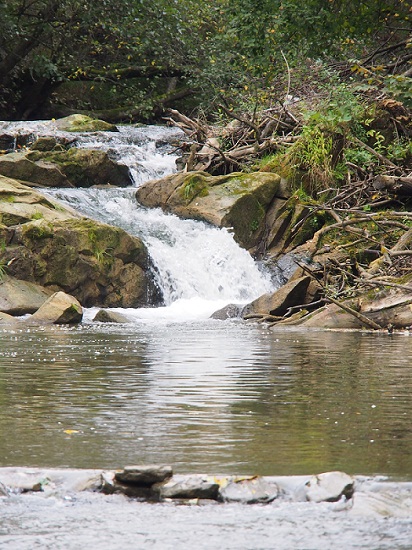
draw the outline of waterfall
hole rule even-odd
[[[149,309],[133,311],[127,311],[129,315],[141,318],[159,317],[172,318],[203,318],[231,302],[240,304],[249,302],[274,287],[270,278],[253,260],[248,252],[237,245],[229,231],[216,228],[198,221],[181,219],[174,215],[165,214],[159,209],[147,209],[139,206],[135,198],[135,189],[144,182],[175,172],[176,140],[182,137],[179,130],[156,126],[138,127],[120,127],[118,133],[100,132],[75,135],[77,147],[106,150],[117,162],[128,165],[135,187],[123,189],[47,189],[46,193],[86,215],[100,221],[121,227],[131,234],[139,237],[146,245],[155,268],[154,277],[163,294],[165,306],[155,311]],[[50,135],[50,128],[42,129],[43,133]]]

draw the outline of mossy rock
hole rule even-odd
[[[56,128],[61,131],[72,132],[93,132],[102,131],[117,132],[118,130],[116,126],[99,119],[94,119],[88,116],[80,114],[74,114],[54,121]]]
[[[277,174],[261,173],[235,173],[223,176],[212,176],[204,172],[190,172],[177,174],[155,181],[148,182],[139,188],[136,194],[137,200],[145,206],[152,207],[161,207],[166,211],[170,211],[184,218],[190,218],[205,221],[219,227],[227,227],[233,230],[234,237],[241,246],[251,249],[259,243],[265,228],[265,216],[270,204],[277,195],[282,195],[284,191],[281,184],[281,179]]]
[[[32,151],[26,155],[27,159],[35,163],[45,163],[56,166],[64,175],[70,183],[71,186],[78,187],[90,187],[96,185],[109,185],[121,187],[130,186],[132,182],[128,168],[124,165],[120,165],[109,158],[106,152],[97,150],[83,149],[78,149],[73,147],[67,150],[42,152],[38,151]]]
[[[151,285],[148,273],[148,253],[141,240],[128,234],[124,230],[83,217],[61,206],[58,210],[53,203],[41,194],[11,179],[0,176],[0,214],[8,223],[0,223],[0,263],[6,267],[6,274],[18,279],[35,283],[53,291],[61,290],[74,296],[85,306],[118,307],[135,307],[149,305]],[[1,197],[8,199],[1,202]],[[11,202],[8,197],[15,197]]]
[[[129,169],[124,165],[118,164],[110,158],[106,152],[97,150],[79,149],[73,147],[67,150],[58,150],[46,151],[36,150],[14,153],[0,157],[0,174],[10,178],[45,187],[85,187],[110,185],[121,187],[126,187],[132,185]]]

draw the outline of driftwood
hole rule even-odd
[[[215,175],[228,173],[241,170],[246,163],[257,159],[268,153],[276,151],[279,147],[291,145],[299,137],[292,134],[300,123],[283,105],[263,112],[255,119],[235,112],[224,105],[220,105],[221,110],[234,121],[222,128],[210,125],[205,121],[197,119],[192,119],[174,109],[169,109],[165,120],[170,124],[180,128],[191,140],[191,144],[184,158],[186,171],[193,169],[206,171]]]

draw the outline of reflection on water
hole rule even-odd
[[[262,475],[305,474],[340,469],[350,473],[373,474],[378,473],[410,479],[412,470],[412,430],[410,421],[412,406],[412,338],[406,335],[317,332],[273,333],[260,327],[233,322],[154,323],[143,321],[132,325],[36,328],[0,331],[0,465],[61,466],[96,468],[116,468],[129,463],[170,463],[177,472],[257,473]]]

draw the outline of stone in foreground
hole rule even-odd
[[[247,504],[262,503],[267,503],[271,502],[277,498],[279,494],[279,489],[276,483],[268,481],[260,477],[254,477],[254,478],[228,482],[226,486],[221,488],[219,492],[221,500],[225,502],[238,502]]]
[[[313,502],[320,502],[324,501],[329,502],[335,502],[344,497],[348,499],[352,497],[354,493],[354,479],[346,473],[338,471],[334,471],[320,474],[312,477],[306,484],[306,499]]]
[[[121,483],[132,484],[147,487],[149,487],[156,483],[162,482],[172,477],[173,471],[171,467],[166,465],[142,465],[140,466],[125,466],[122,472],[115,472],[115,479]]]

